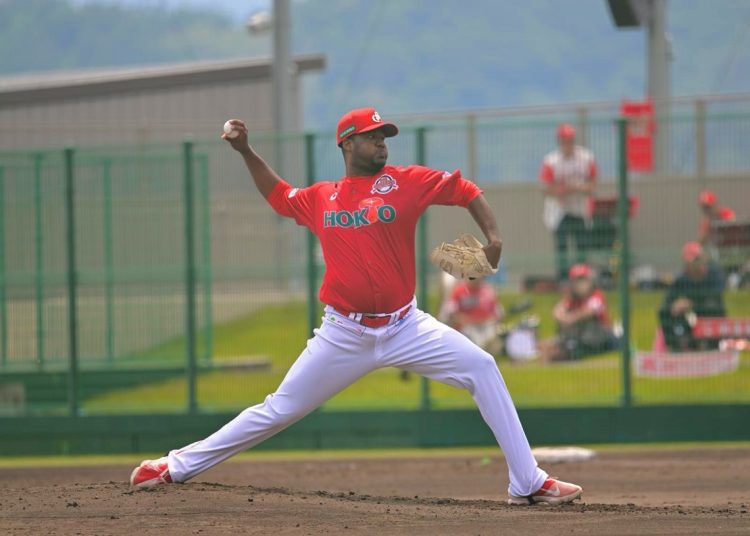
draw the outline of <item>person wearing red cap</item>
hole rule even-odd
[[[394,367],[468,390],[502,449],[509,468],[509,503],[518,504],[571,502],[581,496],[581,487],[549,477],[536,463],[511,398],[493,357],[461,334],[416,307],[415,290],[415,231],[418,218],[431,205],[453,205],[467,208],[489,242],[484,251],[491,266],[497,267],[501,253],[501,242],[494,216],[479,187],[462,177],[460,171],[446,172],[419,166],[387,166],[388,150],[385,139],[399,134],[396,125],[385,121],[374,108],[361,108],[345,114],[339,122],[335,137],[344,159],[346,175],[339,180],[320,182],[306,188],[295,188],[278,176],[247,142],[247,126],[240,120],[230,121],[239,135],[232,138],[223,136],[242,157],[258,190],[276,212],[310,229],[319,239],[326,267],[319,295],[325,305],[322,323],[274,393],[259,404],[249,408],[212,435],[156,460],[146,460],[131,474],[131,487],[142,488],[187,480],[235,454],[252,447],[294,423],[369,372],[385,367]]]
[[[616,349],[618,342],[612,330],[605,294],[596,286],[591,266],[581,263],[571,266],[568,275],[569,284],[564,297],[554,306],[553,315],[558,327],[558,335],[553,339],[541,342],[539,346],[540,359],[545,362],[578,359]]]
[[[731,221],[735,220],[736,215],[732,209],[728,207],[718,205],[716,194],[710,190],[704,190],[699,195],[699,204],[701,211],[701,217],[698,229],[698,242],[705,246],[714,246],[713,225],[714,222]]]
[[[593,194],[596,186],[597,168],[593,154],[590,150],[575,144],[576,130],[571,124],[563,123],[557,129],[558,148],[544,157],[539,176],[545,196],[543,221],[548,228],[554,235],[557,275],[560,282],[566,278],[570,262],[568,258],[569,241],[574,242],[576,253],[575,258],[578,263],[585,261],[588,234],[586,225],[588,200]]]
[[[724,275],[718,267],[710,262],[701,244],[696,241],[689,241],[682,247],[683,270],[675,279],[669,287],[663,303],[658,314],[665,343],[673,351],[687,351],[699,348],[699,344],[702,349],[718,347],[718,341],[698,341],[691,336],[691,318],[696,316],[705,317],[720,317],[727,316],[723,300],[723,292],[725,285]]]

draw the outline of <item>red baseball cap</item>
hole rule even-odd
[[[696,241],[689,241],[683,246],[682,251],[682,255],[683,259],[686,263],[690,263],[703,256],[703,249],[700,243]]]
[[[715,193],[709,190],[703,190],[699,195],[699,204],[706,206],[712,206],[716,203],[717,199]]]
[[[572,266],[569,270],[569,279],[586,278],[591,277],[592,273],[590,266],[586,264],[580,263]]]
[[[378,112],[373,108],[362,108],[352,110],[343,115],[338,123],[337,130],[337,145],[340,146],[343,141],[351,135],[358,134],[378,129],[382,129],[385,137],[392,137],[397,135],[399,131],[395,124],[388,122],[384,122]]]
[[[718,216],[721,221],[732,221],[736,219],[736,214],[731,208],[727,207],[720,207],[718,210]]]
[[[563,123],[558,126],[557,131],[557,137],[560,139],[571,139],[575,138],[576,134],[576,130],[571,124],[567,123]]]

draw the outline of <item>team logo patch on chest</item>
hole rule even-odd
[[[336,227],[347,228],[353,227],[357,228],[375,223],[379,221],[385,223],[390,223],[396,218],[396,211],[394,207],[384,203],[383,198],[368,198],[359,202],[358,209],[353,211],[339,210],[324,211],[323,216],[324,228]]]
[[[386,194],[394,190],[399,189],[396,181],[391,175],[387,174],[383,174],[374,181],[371,191],[372,194]]]

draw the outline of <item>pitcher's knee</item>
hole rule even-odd
[[[497,365],[493,356],[486,352],[479,349],[466,361],[472,372],[485,373],[492,371],[497,370]]]
[[[500,377],[499,371],[493,357],[484,351],[479,350],[475,353],[467,357],[463,360],[464,368],[462,386],[466,389],[473,395],[479,384],[485,383],[489,380]]]

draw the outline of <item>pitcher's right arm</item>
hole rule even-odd
[[[244,122],[238,119],[231,119],[230,122],[239,134],[233,138],[228,137],[227,134],[222,134],[222,138],[229,142],[233,149],[241,154],[248,170],[253,179],[256,187],[266,200],[274,189],[282,180],[278,175],[248,143],[247,134],[248,130]]]

